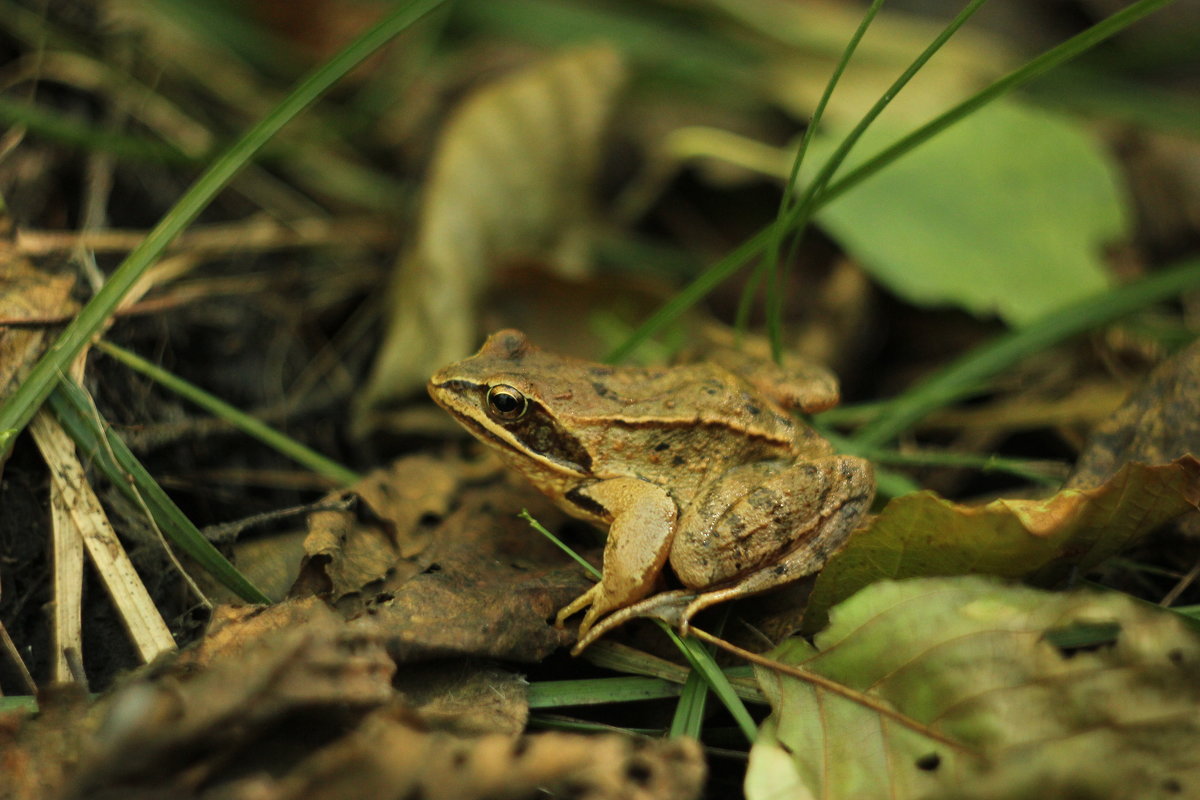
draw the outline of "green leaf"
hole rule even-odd
[[[1045,500],[997,500],[981,506],[962,506],[926,490],[891,501],[867,528],[858,530],[841,550],[832,557],[816,580],[805,616],[805,630],[819,630],[830,607],[879,579],[945,575],[984,574],[1011,578],[1030,577],[1045,579],[1064,576],[1070,569],[1086,570],[1140,540],[1144,535],[1200,503],[1200,462],[1188,455],[1166,466],[1128,465],[1100,487],[1093,489],[1066,489]]]
[[[1102,259],[1104,246],[1122,239],[1128,228],[1128,215],[1113,165],[1091,137],[1059,116],[1011,102],[997,102],[964,119],[818,212],[817,221],[877,278],[895,293],[919,305],[956,305],[977,314],[997,314],[1011,325],[1023,325],[1059,307],[1106,288],[1110,281]],[[868,132],[850,160],[850,169],[897,138],[900,131],[883,120]],[[836,143],[827,138],[813,141],[808,177]]]
[[[1077,592],[1054,594],[977,577],[883,582],[869,587],[833,610],[831,626],[810,645],[801,639],[790,639],[769,655],[831,680],[909,718],[906,725],[852,698],[766,668],[755,669],[773,709],[751,751],[745,791],[748,798],[805,797],[905,800],[916,797],[1043,797],[1122,798],[1189,796],[1200,781],[1200,640],[1175,616],[1116,593]],[[1064,649],[1050,640],[1051,633],[1073,627],[1097,629],[1102,625],[1112,636],[1091,650]]]

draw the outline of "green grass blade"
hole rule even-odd
[[[865,132],[892,100],[951,37],[988,0],[972,0],[969,4],[951,21],[884,92],[849,133],[842,140],[808,187],[788,221],[789,226],[801,230],[807,223],[808,219],[817,208],[827,202],[824,197],[828,183]]]
[[[757,734],[757,726],[740,698],[733,688],[728,678],[720,669],[711,655],[702,643],[691,637],[683,639],[668,625],[660,621],[660,625],[688,660],[695,672],[699,673],[710,689],[725,706],[748,741],[753,744]]]
[[[706,678],[699,670],[693,669],[683,687],[669,730],[670,736],[688,736],[699,739],[701,735],[710,687]],[[714,634],[719,636],[723,633],[729,613],[729,606],[724,606],[713,630]],[[711,656],[715,653],[715,645],[702,643],[701,648]],[[729,679],[723,671],[722,678]],[[736,692],[730,683],[730,690]]]
[[[23,429],[52,391],[67,365],[99,330],[121,299],[182,230],[186,228],[224,187],[282,127],[294,118],[338,80],[396,35],[427,13],[442,4],[445,0],[409,0],[300,82],[282,102],[215,161],[147,235],[146,239],[126,257],[104,285],[63,331],[0,410],[0,459],[6,454],[16,431]]]
[[[610,352],[606,360],[610,362],[618,362],[624,359],[660,330],[698,302],[751,259],[760,254],[773,234],[772,225],[767,225],[748,240],[700,274],[665,303],[644,322],[619,346]]]
[[[565,543],[538,522],[525,508],[517,516],[524,520],[536,531],[549,540],[574,560],[590,575],[598,581],[601,577],[601,572],[597,569]]]
[[[1132,5],[1032,60],[1006,77],[916,131],[827,187],[807,211],[801,203],[792,214],[797,220],[803,215],[814,212],[902,155],[976,109],[1078,55],[1173,0],[1140,0]],[[623,344],[609,354],[608,360],[614,362],[622,360],[752,259],[760,255],[772,239],[771,222],[718,262],[704,271],[641,324]]]
[[[139,506],[143,501],[163,534],[223,585],[248,602],[270,604],[270,599],[238,571],[203,535],[166,494],[122,441],[106,423],[100,422],[88,395],[70,379],[63,379],[48,400],[49,408],[86,457],[104,472],[112,484]]]
[[[339,485],[348,485],[360,479],[360,475],[265,424],[261,421],[202,389],[135,354],[110,342],[102,340],[96,344],[100,350],[217,416],[305,467]]]
[[[680,684],[657,678],[630,676],[632,677],[602,678],[534,682],[529,685],[527,695],[530,708],[543,708],[591,705],[640,701],[681,696]]]
[[[19,712],[29,714],[33,714],[37,712],[39,707],[37,697],[30,695],[22,696],[0,696],[0,714],[7,714],[15,712]]]
[[[660,678],[681,685],[685,683],[691,672],[690,668],[674,663],[627,646],[601,640],[586,651],[581,657],[592,665],[617,672]],[[765,705],[767,701],[753,676],[752,666],[744,665],[727,668],[723,670],[738,696],[746,701]]]
[[[978,348],[888,403],[878,417],[858,431],[852,438],[857,447],[870,448],[882,446],[927,414],[978,389],[985,380],[1010,367],[1028,355],[1038,352],[1069,337],[1110,322],[1150,304],[1172,298],[1183,291],[1200,286],[1200,259],[1193,259],[1139,281],[1073,304],[1026,327],[1003,335]]]
[[[199,160],[184,153],[170,143],[100,129],[77,119],[71,119],[29,102],[22,102],[0,94],[0,122],[9,125],[24,125],[30,133],[66,145],[90,151],[98,151],[110,153],[122,159],[172,164],[194,164]]]
[[[988,103],[1076,57],[1137,21],[1175,0],[1140,0],[1038,56],[933,120],[904,137],[833,184],[818,199],[816,207],[823,206],[876,173],[903,155]]]
[[[668,732],[670,737],[685,736],[700,739],[709,691],[708,684],[699,671],[693,669],[682,689]]]
[[[763,264],[768,277],[768,284],[775,290],[767,294],[767,321],[773,357],[777,362],[781,361],[783,351],[782,318],[783,299],[782,292],[778,290],[778,273],[783,245],[790,227],[787,222],[793,212],[793,201],[803,161],[813,137],[821,122],[825,110],[832,95],[860,42],[881,8],[884,0],[873,0],[844,49],[834,70],[826,84],[801,139],[782,193],[771,240],[767,248]],[[750,292],[757,282],[751,281],[745,290]]]

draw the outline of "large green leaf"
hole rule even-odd
[[[1063,305],[1104,289],[1108,284],[1102,248],[1120,240],[1128,229],[1125,205],[1113,165],[1091,136],[1057,115],[1010,102],[997,102],[979,111],[902,158],[819,212],[818,222],[877,279],[903,298],[921,305],[956,305],[978,314],[996,313],[1013,326],[1027,323]],[[899,137],[901,130],[883,120],[867,132],[844,169],[849,170]],[[810,177],[836,145],[833,137],[815,138],[805,172]]]
[[[976,796],[996,799],[1040,797],[1139,798],[1195,796],[1200,787],[1200,641],[1178,617],[1118,594],[1085,591],[1055,594],[975,577],[881,582],[866,589],[833,610],[830,627],[815,638],[815,647],[796,637],[768,654],[777,660],[827,678],[865,697],[868,703],[760,666],[755,672],[773,708],[752,749],[745,788],[748,799],[820,797],[862,800]]]

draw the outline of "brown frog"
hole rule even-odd
[[[572,515],[608,528],[601,581],[557,613],[558,624],[585,608],[575,654],[613,627],[637,616],[656,616],[675,622],[685,634],[691,617],[706,606],[768,589],[818,571],[870,507],[875,485],[868,461],[834,453],[826,440],[785,412],[785,404],[811,412],[837,403],[836,384],[827,372],[806,368],[812,392],[758,367],[740,374],[711,362],[660,368],[609,366],[550,353],[530,344],[521,332],[507,329],[491,336],[476,355],[438,370],[427,385],[431,396],[477,438],[496,449],[505,460]],[[667,563],[685,589],[653,594]]]

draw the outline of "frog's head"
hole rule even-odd
[[[522,332],[509,329],[492,334],[476,355],[442,368],[431,377],[427,387],[432,398],[478,439],[499,450],[525,472],[550,470],[560,477],[588,477],[593,459],[580,441],[568,431],[563,421],[572,401],[569,372],[583,362],[546,352],[530,343]]]

